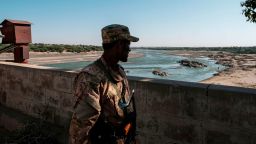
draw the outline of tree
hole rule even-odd
[[[247,21],[251,22],[256,23],[256,10],[255,12],[256,6],[256,0],[246,0],[243,2],[241,2],[241,6],[244,7],[244,8],[242,12],[244,16],[245,15],[246,18],[247,16]]]

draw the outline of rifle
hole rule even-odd
[[[125,137],[125,144],[129,144],[134,141],[135,141],[136,131],[136,117],[137,113],[136,112],[136,108],[134,94],[134,90],[132,90],[132,94],[129,101],[127,102],[129,103],[124,103],[124,99],[123,102],[119,102],[119,106],[126,111],[126,116],[123,128],[124,133]],[[129,107],[132,102],[133,111],[134,112],[132,112],[128,114],[127,113],[127,107]]]

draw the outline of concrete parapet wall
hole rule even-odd
[[[0,82],[1,85],[0,90],[0,100],[2,105],[18,110],[26,114],[36,117],[42,117],[46,119],[51,122],[55,122],[60,124],[64,124],[68,123],[67,119],[69,119],[72,108],[72,83],[75,73],[72,73],[54,70],[50,70],[42,67],[36,66],[25,65],[15,64],[0,64],[0,73],[1,77]]]
[[[142,144],[156,144],[160,143],[181,144],[256,144],[256,89],[251,89],[213,85],[206,84],[165,80],[160,80],[145,78],[129,77],[130,88],[135,90],[137,113],[138,116],[137,123],[139,134],[139,139]],[[33,117],[46,119],[50,122],[63,127],[64,129],[68,129],[72,108],[73,101],[72,96],[72,85],[76,73],[58,70],[50,68],[23,64],[19,64],[0,62],[0,99],[1,107],[0,118],[0,125],[12,130],[20,125],[17,117],[7,112],[8,108]]]

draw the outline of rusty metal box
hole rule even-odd
[[[12,20],[6,19],[0,24],[2,25],[1,32],[3,36],[4,34],[3,40],[2,38],[2,43],[5,44],[27,44],[32,42],[31,33],[31,23],[26,21]]]

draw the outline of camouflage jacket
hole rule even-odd
[[[119,65],[119,72],[114,71],[109,67],[106,64],[103,58],[100,59],[91,64],[86,67],[79,73],[75,79],[74,84],[74,96],[75,100],[74,109],[69,131],[70,135],[70,144],[85,144],[90,143],[89,133],[91,128],[93,127],[100,115],[106,120],[113,125],[117,125],[123,121],[125,114],[123,110],[119,107],[119,103],[120,99],[124,98],[127,103],[130,97],[130,92],[126,75],[122,67]],[[127,111],[133,111],[132,107],[128,107]]]

